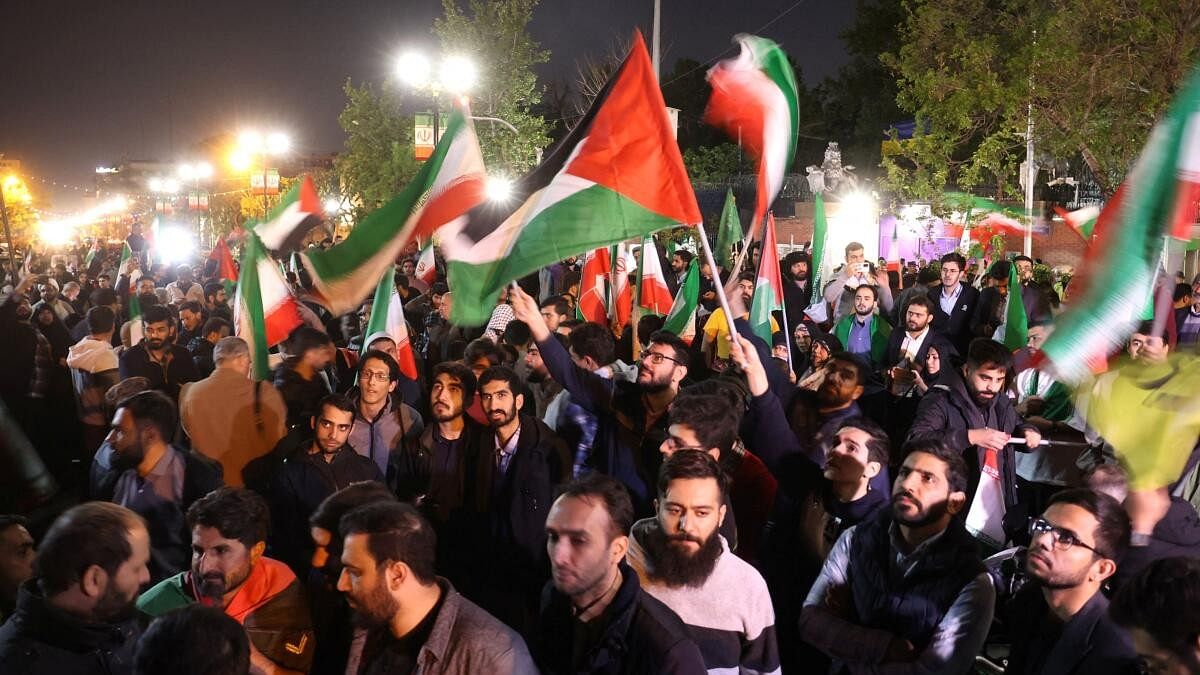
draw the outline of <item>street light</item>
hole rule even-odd
[[[290,150],[291,142],[288,136],[280,131],[274,131],[263,133],[257,130],[243,130],[238,137],[238,144],[231,156],[231,163],[237,168],[242,165],[246,170],[250,168],[252,155],[259,155],[262,162],[261,166],[264,219],[267,217],[269,200],[267,179],[268,167],[268,155],[280,156],[285,154]]]
[[[207,194],[202,192],[200,188],[201,181],[206,181],[211,178],[214,172],[213,167],[208,162],[201,161],[193,163],[182,163],[177,168],[177,174],[181,180],[190,182],[192,188],[188,196],[188,209],[196,211],[196,234],[202,236],[203,232],[203,219],[201,212],[207,208]],[[195,201],[194,210],[192,204],[193,194]]]
[[[395,73],[398,79],[413,89],[425,92],[431,96],[434,103],[433,142],[435,146],[440,139],[440,96],[444,91],[461,98],[477,84],[478,74],[476,65],[466,55],[454,54],[443,56],[436,70],[438,75],[433,78],[434,68],[430,59],[422,53],[415,51],[406,51],[396,60]]]

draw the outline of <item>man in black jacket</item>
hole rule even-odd
[[[642,590],[636,573],[623,561],[629,545],[628,533],[633,523],[633,507],[627,491],[617,480],[598,474],[591,474],[566,486],[551,508],[546,524],[552,579],[543,594],[535,656],[540,669],[546,674],[619,672],[633,675],[703,673],[704,660],[681,620],[668,607]]]
[[[977,339],[971,343],[962,376],[949,369],[921,400],[907,440],[941,440],[962,453],[967,464],[969,481],[966,524],[971,533],[996,549],[1002,547],[1009,538],[1022,532],[1027,514],[1018,508],[1015,449],[1011,442],[1014,435],[1024,437],[1023,452],[1035,451],[1042,439],[1035,427],[1022,422],[1005,390],[1012,356],[1002,344],[986,339]]]
[[[541,421],[518,412],[524,401],[521,379],[507,366],[493,366],[483,372],[478,385],[482,406],[493,433],[483,439],[467,482],[475,490],[471,497],[477,517],[476,558],[480,567],[474,576],[479,586],[473,591],[478,603],[495,616],[525,635],[530,635],[537,612],[538,596],[549,574],[546,546],[545,520],[554,496],[554,488],[568,478],[570,463],[566,445]]]
[[[1032,536],[1024,568],[1032,582],[1025,585],[1007,606],[1012,647],[1006,672],[1015,675],[1121,674],[1138,672],[1137,659],[1129,635],[1108,617],[1108,601],[1100,589],[1112,577],[1129,542],[1130,521],[1119,503],[1108,495],[1085,489],[1073,489],[1055,494],[1045,512],[1029,525]]]
[[[143,520],[136,514],[117,505],[91,501],[61,514],[44,537],[35,564],[38,576],[22,585],[15,614],[0,629],[0,672],[25,674],[126,675],[133,673],[133,657],[137,638],[136,601],[139,587],[149,581],[150,537]]]
[[[941,285],[929,289],[928,296],[933,302],[933,328],[946,337],[960,353],[965,353],[972,336],[971,324],[979,297],[979,290],[961,280],[967,263],[962,255],[952,251],[941,258]]]
[[[164,392],[173,402],[177,401],[182,384],[202,379],[191,356],[185,347],[173,343],[171,336],[175,321],[170,309],[164,306],[154,305],[145,309],[142,317],[144,337],[141,342],[122,353],[119,360],[119,371],[122,379],[139,376],[146,377],[150,382],[152,388]]]

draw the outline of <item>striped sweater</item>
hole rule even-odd
[[[701,587],[669,586],[662,581],[651,577],[654,567],[642,542],[650,530],[658,527],[657,520],[649,518],[634,524],[626,560],[638,575],[643,589],[677,613],[700,648],[709,675],[738,675],[779,674],[780,669],[773,608],[765,581],[755,568],[731,553],[723,537],[721,541],[723,551],[712,573]]]

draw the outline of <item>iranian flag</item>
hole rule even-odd
[[[690,345],[695,337],[697,312],[699,303],[699,290],[700,286],[698,261],[694,257],[689,265],[689,269],[683,282],[680,286],[670,310],[665,318],[663,330],[676,335]]]
[[[1089,374],[1088,359],[1098,354],[1108,354],[1119,348],[1131,334],[1151,295],[1167,237],[1186,238],[1177,218],[1180,202],[1194,193],[1189,171],[1200,164],[1200,70],[1193,72],[1162,120],[1153,129],[1145,147],[1121,188],[1100,214],[1095,229],[1095,238],[1081,269],[1086,282],[1081,294],[1073,292],[1071,307],[1056,320],[1056,327],[1043,348],[1062,378],[1072,382],[1080,381]]]
[[[637,269],[636,260],[623,241],[611,249],[612,265],[610,301],[610,313],[614,334],[619,337],[630,320],[633,304],[633,288],[629,283],[629,273]]]
[[[253,226],[253,230],[265,247],[274,252],[285,252],[300,248],[307,233],[322,224],[324,217],[321,203],[314,184],[310,176],[306,174],[301,180],[296,182],[281,198],[279,203],[270,213],[265,221]]]
[[[437,274],[434,248],[431,241],[421,252],[415,267],[414,276],[428,285],[432,285],[436,280]]]
[[[738,34],[733,40],[740,45],[740,53],[736,58],[720,62],[708,72],[708,81],[712,87],[712,94],[703,118],[705,122],[722,129],[732,139],[736,140],[758,163],[758,173],[755,210],[751,226],[751,237],[756,234],[768,209],[781,189],[786,172],[793,162],[798,136],[798,88],[794,73],[783,50],[771,40],[746,34]]]
[[[1073,231],[1081,237],[1086,244],[1091,243],[1096,223],[1101,209],[1097,206],[1088,206],[1069,212],[1062,208],[1055,206],[1054,210]]]
[[[767,222],[762,241],[762,248],[754,291],[749,314],[749,324],[753,333],[765,341],[769,347],[772,343],[772,311],[783,311],[783,292],[776,241],[775,225],[773,215],[768,213]]]
[[[983,242],[996,234],[1011,234],[1024,236],[1025,228],[1018,213],[989,199],[961,192],[947,192],[944,197],[947,203],[965,213],[963,223],[968,231],[972,231],[971,238]],[[982,234],[985,238],[976,239],[976,227]]]
[[[401,301],[395,286],[394,273],[390,268],[382,276],[376,289],[363,346],[364,351],[375,339],[383,337],[389,338],[396,344],[396,360],[403,375],[411,380],[416,380],[418,376],[416,362]]]
[[[724,270],[730,270],[734,262],[733,247],[742,241],[743,233],[736,206],[736,201],[731,189],[728,189],[720,218],[716,244],[714,251],[715,262]]]
[[[584,320],[602,325],[608,325],[608,291],[607,282],[611,266],[609,248],[599,248],[586,257],[582,270],[577,305],[577,315]],[[460,301],[456,292],[455,303]]]
[[[429,159],[423,164],[417,175],[395,198],[363,219],[343,241],[329,249],[304,252],[302,260],[324,305],[336,316],[357,308],[376,287],[385,270],[391,270],[395,261],[410,240],[428,238],[440,227],[449,224],[461,227],[466,224],[465,213],[485,201],[485,170],[474,128],[462,110],[456,110],[451,114],[447,128]],[[455,310],[461,304],[472,304],[469,286],[455,287]]]
[[[661,266],[661,262],[653,238],[645,237],[642,244],[641,253],[641,263],[638,268],[638,306],[651,314],[658,316],[664,316],[670,310],[673,303]]]
[[[252,364],[251,375],[254,380],[266,380],[271,376],[268,358],[269,348],[283,341],[302,321],[297,304],[289,290],[277,264],[271,258],[254,232],[248,232],[245,238],[239,278],[236,293],[234,322],[236,335],[243,338],[249,344]]]
[[[440,240],[454,294],[453,321],[460,325],[480,325],[488,321],[500,289],[507,283],[563,259],[681,224],[696,225],[702,220],[642,37],[636,33],[628,56],[597,97],[586,116],[540,165],[513,186],[519,207],[504,211],[489,203],[474,209],[467,221],[458,221],[441,229]]]

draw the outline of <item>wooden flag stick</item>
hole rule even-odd
[[[709,245],[703,223],[698,223],[697,228],[700,242],[705,259],[716,277],[716,281],[714,284],[720,305],[726,320],[731,339],[731,349],[740,353],[740,344],[737,338],[738,334],[734,323],[735,319],[732,315],[724,288],[717,273],[717,267]],[[736,275],[731,278],[736,279]]]

